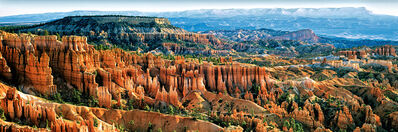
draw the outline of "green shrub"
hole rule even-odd
[[[145,110],[150,111],[151,109],[147,104],[144,109]]]
[[[175,111],[174,113],[174,107],[171,105],[169,105],[168,109],[168,113],[172,115],[174,115]]]
[[[126,106],[127,104],[127,110],[133,110],[134,108],[134,100],[132,99],[130,99],[128,100]]]
[[[57,93],[53,95],[49,98],[52,100],[59,103],[64,103],[64,102],[60,93]]]
[[[149,122],[148,125],[148,131],[152,131],[154,126],[153,126],[151,122]]]
[[[90,107],[94,107],[98,106],[98,99],[94,98],[93,96],[89,96],[88,101],[89,108]]]
[[[116,124],[116,128],[121,132],[122,132],[126,131],[126,129],[124,125],[122,124]]]
[[[290,119],[284,121],[283,126],[287,128],[288,129],[292,128],[294,132],[304,132],[303,127],[303,125],[301,123],[297,122],[296,122],[294,118],[290,118]]]
[[[132,127],[133,126],[135,125],[135,121],[134,120],[130,120],[129,123]]]
[[[49,35],[49,32],[46,30],[44,30],[44,35],[47,36]]]
[[[5,121],[6,119],[6,115],[5,117],[4,111],[1,107],[0,109],[0,115],[1,117],[0,118]]]
[[[98,120],[94,118],[93,119],[93,125],[96,127],[98,127]]]

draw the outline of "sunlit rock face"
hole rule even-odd
[[[39,53],[35,52],[34,45],[31,44],[32,39],[27,36],[19,36],[3,32],[1,33],[2,39],[1,38],[2,44],[0,48],[1,52],[6,55],[3,59],[7,60],[9,67],[16,72],[15,76],[20,85],[19,87],[27,91],[35,90],[43,94],[52,94],[56,92],[56,87],[53,83],[53,77],[51,74],[52,70],[49,66],[49,57],[47,53],[43,52]],[[9,73],[5,75],[2,77],[10,78]],[[3,66],[5,71],[7,67]],[[2,63],[4,65],[7,63]]]
[[[69,87],[74,88],[82,92],[86,93],[99,99],[100,106],[110,108],[112,99],[118,98],[120,92],[120,88],[134,91],[138,86],[143,86],[145,90],[144,95],[151,97],[157,100],[167,102],[179,107],[181,104],[180,100],[190,92],[195,90],[225,93],[232,95],[237,94],[234,92],[245,93],[252,87],[253,83],[262,83],[261,89],[265,90],[271,86],[267,85],[268,79],[265,68],[257,67],[246,67],[235,64],[227,66],[215,66],[211,64],[186,64],[183,58],[177,58],[175,66],[163,67],[171,62],[149,54],[142,56],[131,54],[118,50],[97,51],[92,46],[87,44],[87,40],[85,37],[71,36],[63,37],[61,41],[57,41],[56,36],[20,36],[13,34],[2,32],[2,42],[1,53],[8,55],[3,58],[3,67],[9,67],[17,71],[15,80],[23,90],[38,94],[51,95],[57,92],[56,84],[53,83],[54,75],[65,80]]]
[[[12,75],[10,67],[7,65],[7,61],[5,59],[0,52],[0,67],[1,71],[0,72],[0,76],[6,80],[10,80],[12,79]]]

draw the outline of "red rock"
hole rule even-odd
[[[346,129],[350,126],[352,126],[354,122],[352,117],[350,113],[348,108],[345,106],[343,106],[343,111],[341,110],[337,112],[336,111],[336,115],[333,120],[335,121],[330,123],[334,124],[341,129]]]
[[[96,96],[98,99],[99,106],[102,107],[111,108],[111,105],[112,95],[111,95],[106,87],[97,87],[97,94]]]
[[[12,75],[10,67],[7,64],[7,62],[0,52],[0,77],[1,77],[7,80],[11,80],[12,79]],[[1,46],[1,42],[0,44]]]
[[[390,45],[385,45],[379,48],[376,48],[373,52],[378,55],[385,56],[396,56],[395,48]]]

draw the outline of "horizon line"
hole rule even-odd
[[[7,15],[1,16],[0,14],[0,17],[9,17],[16,16],[31,15],[35,15],[51,13],[66,13],[70,12],[87,11],[106,12],[126,12],[130,11],[133,12],[133,11],[145,13],[158,13],[177,12],[191,11],[208,10],[237,10],[241,9],[245,10],[258,9],[329,9],[348,8],[363,8],[367,11],[372,14],[378,15],[397,16],[398,16],[398,13],[397,15],[385,14],[380,13],[376,13],[373,11],[364,6],[356,6],[358,7],[352,6],[343,6],[341,7],[322,7],[318,8],[306,7],[299,8],[301,7],[278,7],[266,8],[268,7],[262,8],[204,8],[198,9],[178,10],[170,10],[158,11],[154,11],[134,10],[79,10],[59,11],[55,11],[36,13],[29,13],[25,14],[21,13],[22,14]]]

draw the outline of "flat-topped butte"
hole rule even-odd
[[[96,15],[92,16],[69,16],[59,20],[69,20],[73,22],[77,22],[82,20],[84,19],[88,19],[96,21],[99,24],[103,24],[113,22],[121,22],[131,24],[149,23],[164,24],[170,25],[170,23],[168,19],[159,17],[138,16],[132,16],[114,15]],[[55,22],[58,20],[54,21]]]

